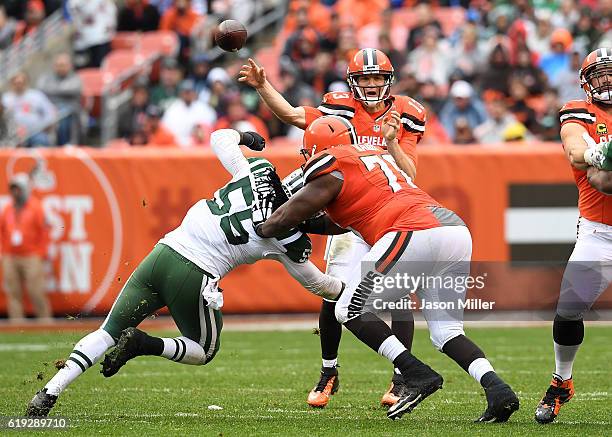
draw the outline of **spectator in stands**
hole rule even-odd
[[[162,110],[166,110],[171,103],[178,97],[178,86],[182,79],[182,72],[176,59],[169,57],[167,57],[162,60],[160,73],[160,82],[150,90],[150,100],[152,104],[159,106]]]
[[[406,62],[406,56],[403,51],[397,50],[393,45],[391,40],[391,36],[390,29],[386,29],[380,32],[378,36],[378,41],[377,48],[382,51],[388,56],[390,60],[392,65],[403,66]],[[364,47],[372,47],[368,45]]]
[[[474,136],[473,128],[470,124],[469,120],[465,117],[460,116],[455,119],[453,128],[454,134],[453,143],[461,145],[469,144],[473,144],[477,142]]]
[[[226,114],[226,102],[225,98],[230,88],[231,80],[227,72],[222,68],[216,67],[211,69],[207,77],[209,85],[209,90],[202,91],[198,97],[203,102],[213,108],[219,116]]]
[[[146,110],[143,128],[143,132],[147,137],[148,142],[147,143],[148,146],[163,147],[175,147],[178,145],[175,136],[166,128],[161,123],[162,112],[160,108],[153,105],[149,105]]]
[[[0,215],[0,235],[4,286],[7,296],[8,316],[11,321],[22,321],[25,316],[22,303],[23,295],[22,281],[27,289],[37,317],[43,320],[52,318],[51,306],[45,294],[45,281],[44,260],[47,255],[48,237],[47,225],[43,209],[37,198],[31,196],[31,185],[29,176],[24,173],[18,173],[12,177],[9,183],[9,188],[11,199],[3,209]]]
[[[191,0],[174,0],[173,6],[164,13],[160,22],[160,29],[172,31],[176,33],[180,41],[180,53],[179,58],[184,65],[188,64],[190,44],[190,37],[194,27],[204,18],[191,7]]]
[[[570,51],[573,41],[571,34],[567,29],[556,29],[552,34],[550,38],[551,52],[540,59],[540,66],[548,78],[549,83],[554,84],[559,74],[563,71],[568,69],[570,64]]]
[[[3,104],[6,108],[14,113],[18,136],[26,147],[45,146],[49,146],[53,143],[46,131],[56,119],[56,109],[42,91],[28,87],[28,78],[25,73],[21,72],[13,77],[11,81],[11,90],[3,95],[2,100]]]
[[[40,76],[37,84],[37,88],[46,94],[59,112],[61,118],[58,123],[57,132],[57,145],[63,145],[69,143],[78,144],[80,137],[80,110],[81,106],[80,101],[82,89],[82,83],[80,77],[75,73],[70,55],[66,53],[61,53],[55,57],[54,64],[54,71],[46,73]]]
[[[19,22],[15,31],[14,40],[16,42],[22,39],[26,35],[36,30],[45,18],[45,6],[42,0],[28,0],[24,21]]]
[[[335,14],[319,0],[295,0],[290,2],[288,15],[285,24],[285,30],[291,33],[307,26],[313,26],[318,33],[325,34],[333,30],[334,26],[332,15]],[[337,12],[335,17],[338,17]]]
[[[149,91],[147,79],[142,77],[137,79],[132,87],[132,96],[130,101],[126,108],[120,112],[118,119],[118,133],[120,137],[130,139],[135,130],[142,130],[145,120],[145,116],[146,110],[149,104]]]
[[[162,121],[163,125],[175,136],[180,147],[190,147],[194,145],[193,135],[197,130],[199,125],[203,124],[209,127],[215,123],[217,116],[214,110],[208,105],[197,99],[197,95],[195,91],[195,84],[188,79],[181,82],[179,89],[179,98],[172,103],[165,112]]]
[[[411,96],[415,96],[419,93],[420,89],[420,84],[416,77],[416,74],[413,67],[407,63],[401,67],[401,70],[397,74],[397,78],[395,82],[392,86],[392,94],[397,94]]]
[[[27,5],[27,1],[21,0],[2,0],[2,4],[5,9],[8,16],[13,18],[17,20],[24,20]]]
[[[527,128],[523,124],[519,122],[515,122],[506,127],[502,134],[503,140],[505,142],[518,142],[525,141],[533,139],[532,138]]]
[[[559,111],[562,106],[561,102],[565,102],[566,100],[560,101],[558,92],[553,87],[545,91],[543,96],[544,100],[544,105],[545,110],[543,113],[538,115],[538,122],[539,130],[538,135],[541,140],[546,141],[552,141],[556,142],[560,141],[560,126]]]
[[[432,80],[438,87],[445,87],[448,83],[448,78],[450,73],[448,60],[449,54],[448,46],[445,40],[440,38],[439,30],[435,27],[431,26],[423,29],[421,44],[409,54],[408,62],[414,66],[417,75],[417,79],[421,81]]]
[[[581,52],[576,50],[572,50],[571,54],[569,67],[559,72],[555,81],[550,84],[557,89],[559,93],[559,99],[564,102],[572,100],[584,99],[584,92],[581,86],[579,75],[575,74],[581,69],[583,58],[584,58]]]
[[[450,98],[443,107],[439,114],[439,118],[447,133],[453,142],[457,141],[455,128],[457,124],[457,119],[461,118],[467,121],[470,131],[485,122],[487,118],[486,110],[480,99],[476,96],[472,85],[465,81],[460,80],[453,83],[450,89],[449,96]]]
[[[474,130],[475,136],[480,143],[485,144],[497,144],[505,141],[504,137],[504,133],[508,127],[518,122],[515,117],[508,109],[506,101],[503,95],[497,92],[489,103],[488,101],[488,119]]]
[[[7,48],[12,44],[16,30],[17,26],[16,20],[12,18],[7,16],[5,8],[3,5],[0,5],[0,50],[3,50]]]
[[[289,64],[282,67],[280,72],[281,88],[283,95],[288,102],[293,106],[299,106],[298,102],[304,98],[308,98],[313,101],[317,101],[320,100],[320,95],[309,85],[299,80],[299,73],[293,65]]]
[[[478,40],[478,29],[474,23],[466,23],[463,29],[461,39],[458,44],[449,51],[450,57],[448,61],[450,65],[449,70],[452,75],[457,75],[471,82],[481,70],[485,53],[484,44]]]
[[[511,78],[517,78],[528,87],[529,95],[537,95],[542,94],[545,88],[547,80],[543,71],[533,62],[533,58],[531,52],[526,48],[519,50],[517,53],[516,64],[512,67]],[[578,76],[574,73],[576,77]]]
[[[511,72],[511,68],[509,60],[509,55],[507,49],[501,44],[497,44],[489,56],[488,63],[484,68],[483,72],[480,76],[481,89],[484,91],[489,90],[493,90],[501,93],[505,96],[509,94],[508,83]]]
[[[191,71],[188,77],[189,79],[193,80],[196,88],[196,91],[199,95],[203,90],[208,89],[208,85],[207,78],[211,67],[210,58],[205,54],[204,53],[193,56],[191,60]]]
[[[264,122],[256,116],[249,113],[240,98],[240,94],[237,93],[228,100],[227,115],[218,119],[212,130],[225,129],[229,128],[241,131],[253,131],[257,132],[269,142],[269,132]]]
[[[67,9],[75,29],[74,39],[75,59],[76,68],[98,68],[106,56],[111,50],[111,42],[115,35],[117,10],[113,0],[67,0]]]
[[[552,14],[551,22],[555,28],[561,28],[572,29],[580,19],[580,13],[579,9],[575,0],[561,0],[559,8]]]
[[[12,148],[18,146],[18,140],[15,120],[12,111],[5,108],[0,99],[0,148]]]
[[[442,35],[442,28],[440,22],[435,17],[433,9],[429,2],[421,2],[414,8],[416,16],[416,24],[411,28],[406,45],[406,48],[409,54],[422,43],[428,28],[434,27],[438,30],[438,34]]]
[[[540,58],[550,52],[550,38],[554,29],[551,22],[552,14],[549,9],[538,9],[536,12],[536,25],[535,29],[530,27],[528,32],[527,43],[530,50],[538,55]]]
[[[579,50],[584,53],[589,53],[597,47],[601,47],[603,45],[596,44],[602,35],[602,30],[597,26],[593,17],[594,12],[590,9],[586,8],[581,9],[579,19],[576,24],[572,29],[572,34],[574,41],[575,49]],[[607,15],[600,13],[599,16],[603,18]]]
[[[125,5],[119,10],[117,30],[120,31],[142,31],[144,32],[157,30],[159,26],[160,16],[158,9],[154,6],[149,4],[148,0],[126,0]]]
[[[305,82],[312,87],[318,94],[322,95],[328,91],[331,84],[335,82],[343,81],[343,77],[336,73],[334,66],[334,60],[332,52],[319,51],[314,58],[314,64],[312,70],[306,73]]]
[[[517,120],[527,128],[531,132],[537,132],[538,127],[535,110],[530,106],[527,100],[529,96],[528,88],[519,78],[514,78],[510,80],[509,90],[510,94],[510,100],[509,109],[511,113],[513,113]]]
[[[319,34],[312,28],[308,27],[297,31],[288,37],[282,56],[281,65],[288,63],[293,63],[299,70],[302,80],[308,82],[312,75],[315,65],[315,57],[320,51],[320,44],[321,42]]]

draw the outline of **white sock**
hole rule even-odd
[[[201,365],[206,363],[206,354],[202,346],[196,342],[185,337],[178,337],[176,338],[162,338],[164,344],[164,348],[161,356],[179,363],[194,365]]]
[[[468,372],[476,381],[480,383],[482,376],[491,371],[494,371],[494,369],[490,362],[485,358],[478,358],[470,364],[468,368]]]
[[[325,367],[337,367],[337,358],[330,360],[322,359],[322,366]]]
[[[392,362],[403,352],[407,350],[405,346],[399,341],[394,334],[383,341],[378,350],[378,354],[379,354],[387,358]]]
[[[81,339],[75,346],[66,362],[65,366],[57,372],[55,376],[45,385],[48,394],[58,395],[73,381],[81,374],[90,367],[97,362],[108,349],[115,345],[113,338],[105,330],[99,329]]]
[[[559,376],[564,380],[572,378],[573,365],[576,355],[580,345],[571,345],[573,346],[560,345],[554,342],[555,362],[556,368],[555,373]]]

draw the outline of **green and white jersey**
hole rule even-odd
[[[272,164],[264,158],[249,158],[234,175],[225,186],[216,191],[213,198],[201,200],[190,208],[180,226],[159,241],[169,246],[203,269],[220,278],[239,265],[253,263],[261,259],[269,258],[273,259],[282,254],[295,263],[306,263],[311,251],[311,243],[308,236],[297,230],[290,231],[281,238],[261,238],[255,234],[252,219],[252,207],[255,197],[253,188],[257,174],[272,169]]]

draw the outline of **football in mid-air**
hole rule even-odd
[[[235,20],[225,20],[218,25],[215,34],[215,43],[222,49],[229,52],[234,52],[240,50],[245,44],[247,37],[247,31],[243,24]]]

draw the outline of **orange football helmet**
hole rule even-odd
[[[383,52],[377,49],[369,48],[358,50],[349,63],[347,69],[347,81],[350,88],[355,99],[367,103],[376,103],[387,99],[390,95],[390,89],[394,79],[394,70],[390,60]],[[379,86],[359,86],[357,79],[362,75],[379,74],[385,77],[384,85]],[[368,95],[374,88],[377,92],[376,95]]]
[[[594,102],[612,106],[612,48],[601,47],[588,54],[584,60],[581,68],[579,72],[580,83],[587,96],[587,101],[590,103]]]
[[[311,157],[318,153],[335,146],[357,144],[357,135],[354,127],[348,120],[339,116],[329,115],[318,118],[305,129],[303,140],[303,146],[301,152],[307,160]]]

